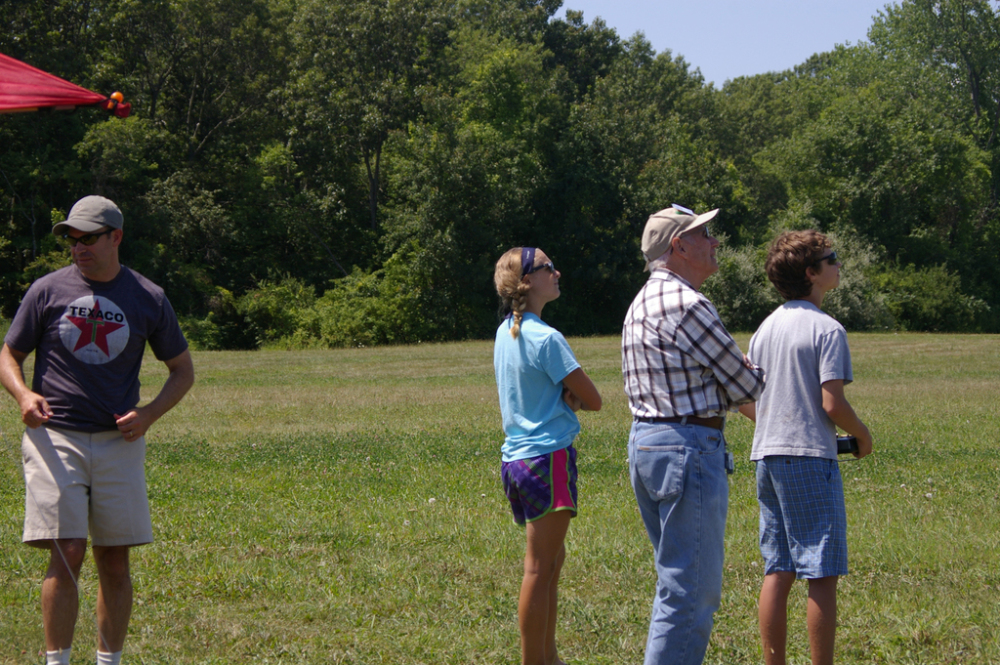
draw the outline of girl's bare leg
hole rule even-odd
[[[565,554],[564,542],[572,513],[568,511],[556,511],[526,525],[527,542],[519,604],[519,620],[522,650],[522,665],[557,665],[561,662],[558,658],[555,640],[555,629],[557,617],[557,584]]]

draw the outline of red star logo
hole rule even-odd
[[[107,335],[125,326],[124,325],[106,321],[100,317],[100,301],[95,298],[95,306],[87,317],[66,316],[68,320],[81,330],[74,352],[92,343],[102,350],[106,356],[110,356],[107,340]]]

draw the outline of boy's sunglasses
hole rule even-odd
[[[538,271],[543,269],[547,269],[554,274],[556,270],[552,261],[532,266],[525,274],[530,274]]]
[[[109,229],[103,232],[87,234],[79,237],[73,237],[68,234],[63,234],[60,238],[71,247],[75,247],[78,242],[86,246],[93,246],[101,236],[111,233],[115,229]]]
[[[837,261],[838,261],[836,251],[834,251],[829,254],[822,257],[811,264],[816,266],[826,260],[830,266],[836,265]]]

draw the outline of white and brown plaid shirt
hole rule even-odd
[[[743,363],[743,355],[732,336],[727,332],[711,302],[682,278],[669,270],[656,269],[634,299],[625,318],[622,341],[622,366],[625,390],[634,418],[664,418],[682,416],[712,417],[725,415],[727,410],[757,400],[764,387],[764,372],[759,368],[750,369]]]

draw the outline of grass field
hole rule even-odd
[[[184,402],[153,427],[146,468],[157,542],[133,551],[135,604],[126,651],[128,663],[190,663],[515,664],[519,657],[516,610],[524,533],[512,525],[498,478],[501,433],[489,342],[317,352],[195,352],[197,383]],[[851,335],[856,381],[846,393],[876,437],[876,455],[843,465],[853,572],[840,583],[839,664],[1000,664],[1000,461],[996,455],[1000,428],[1000,338],[993,336]],[[560,649],[564,660],[578,665],[640,663],[655,577],[651,554],[628,483],[625,445],[630,419],[621,384],[618,338],[569,340],[606,400],[602,413],[583,413],[579,450],[581,514],[572,524],[561,591]],[[44,647],[38,599],[46,555],[19,544],[24,497],[19,450],[21,429],[14,402],[4,395],[0,421],[0,663],[40,663]],[[760,663],[756,626],[756,599],[761,577],[749,422],[735,417],[726,432],[738,461],[731,485],[724,594],[706,663]],[[74,663],[93,663],[95,576],[90,560],[84,567]],[[795,588],[790,609],[790,663],[808,663],[804,585]],[[150,360],[144,370],[143,398],[150,399],[163,380],[162,366]]]

